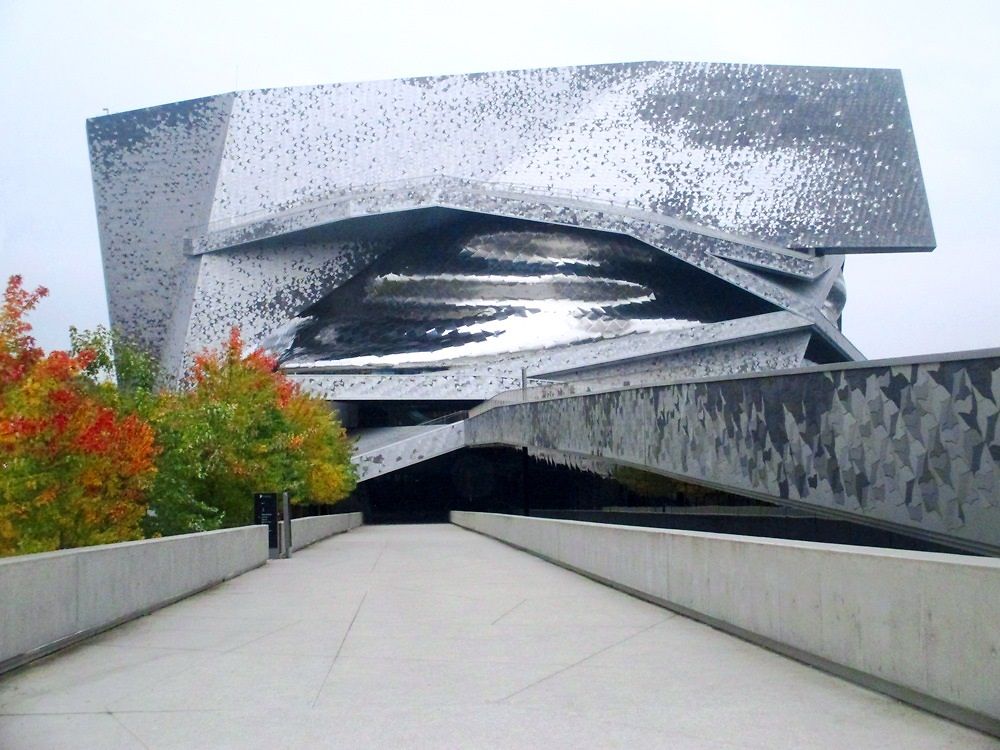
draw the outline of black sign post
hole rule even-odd
[[[282,495],[282,518],[283,522],[282,527],[283,537],[281,543],[282,558],[290,558],[292,555],[292,521],[289,502],[289,492],[285,491]]]
[[[278,498],[277,493],[254,493],[254,524],[268,525],[268,537],[269,557],[273,559],[279,556],[278,511]]]

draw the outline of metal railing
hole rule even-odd
[[[444,425],[451,424],[462,421],[469,416],[469,410],[459,410],[436,418],[419,423],[417,426],[423,426]]]

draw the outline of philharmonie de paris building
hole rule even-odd
[[[841,331],[847,298],[843,267],[853,254],[895,252],[903,275],[908,253],[932,251],[935,240],[901,76],[897,70],[643,62],[241,91],[90,119],[88,135],[111,322],[153,352],[170,377],[182,377],[195,351],[220,344],[237,325],[246,341],[274,352],[284,373],[327,402],[355,440],[359,487],[346,503],[364,511],[366,522],[439,521],[457,509],[1000,555],[1000,352],[992,350],[869,362]]]

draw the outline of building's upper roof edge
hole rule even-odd
[[[452,78],[523,74],[533,72],[543,72],[652,66],[664,66],[742,69],[747,70],[760,69],[813,71],[830,73],[873,72],[892,73],[902,78],[901,69],[896,68],[763,63],[688,61],[638,60],[634,61],[560,65],[531,68],[516,68],[369,79],[357,79],[286,86],[271,87],[265,86],[231,90],[98,115],[86,119],[88,123],[179,105],[183,105],[251,92],[280,90],[289,92],[324,87],[352,86],[370,84],[375,85],[394,81],[407,82],[433,81]]]

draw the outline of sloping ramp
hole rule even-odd
[[[465,446],[464,420],[453,424],[378,428],[362,430],[352,434],[356,441],[352,462],[357,468],[359,482],[367,480],[456,450]]]
[[[644,468],[673,477],[780,504],[802,507],[986,554],[1000,556],[1000,349],[969,353],[820,366],[760,374],[691,380],[593,392],[585,382],[506,393],[472,410],[466,422],[467,446],[505,445]]]

